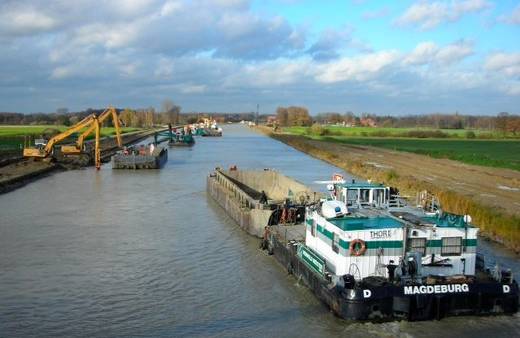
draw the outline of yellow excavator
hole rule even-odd
[[[94,122],[89,128],[79,136],[75,145],[62,145],[61,150],[62,154],[67,155],[76,155],[82,153],[85,139],[95,130],[96,126]],[[116,133],[116,137],[118,146],[121,147],[122,143],[120,132],[120,125],[116,110],[112,107],[108,107],[102,114],[100,114],[97,118],[100,127],[107,118],[111,116]]]
[[[99,169],[101,165],[100,132],[101,125],[107,117],[112,116],[116,133],[117,143],[120,148],[122,144],[119,121],[116,110],[112,107],[110,107],[98,116],[92,114],[88,116],[68,129],[61,133],[56,135],[50,139],[44,147],[38,148],[24,148],[23,155],[26,158],[32,158],[41,159],[48,158],[52,154],[53,148],[57,143],[65,139],[75,132],[79,132],[84,129],[87,128],[78,138],[76,145],[63,145],[61,148],[62,154],[67,155],[78,155],[82,153],[84,141],[86,137],[95,131],[95,164],[97,169]]]

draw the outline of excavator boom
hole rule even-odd
[[[83,151],[83,147],[85,139],[97,129],[95,123],[91,123],[87,130],[82,133],[78,138],[76,145],[66,145],[62,146],[61,150],[63,154],[68,155],[75,155],[79,154]],[[117,144],[120,148],[122,146],[122,142],[120,128],[119,119],[116,111],[114,107],[109,107],[98,116],[97,119],[101,128],[102,123],[110,116],[112,117],[114,128],[115,126]]]
[[[35,148],[24,148],[23,155],[25,157],[44,158],[48,156],[52,153],[53,146],[57,143],[63,140],[75,132],[77,132],[86,127],[90,125],[95,117],[95,115],[91,114],[82,120],[63,132],[51,138],[43,149]]]

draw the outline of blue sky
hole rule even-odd
[[[330,111],[387,114],[418,114],[435,112],[476,114],[519,113],[520,101],[520,2],[477,0],[397,1],[349,0],[337,1],[283,0],[114,0],[93,4],[90,0],[63,1],[5,0],[0,3],[0,42],[3,47],[0,59],[0,111],[51,112],[61,107],[77,110],[113,104],[120,107],[160,107],[162,100],[170,99],[181,105],[184,111],[254,111],[258,102],[263,113],[273,112],[277,106],[300,105],[308,107],[313,114]]]

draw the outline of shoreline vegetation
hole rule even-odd
[[[401,173],[391,168],[375,167],[367,164],[352,156],[348,158],[348,154],[342,154],[341,158],[339,154],[316,146],[312,137],[301,135],[275,132],[270,128],[258,125],[257,130],[296,149],[334,165],[356,176],[374,181],[383,182],[388,185],[399,188],[402,193],[414,197],[418,191],[427,190],[436,196],[445,210],[454,213],[471,215],[475,224],[479,226],[482,236],[500,243],[520,254],[520,217],[513,213],[509,213],[494,206],[485,205],[471,197],[450,189],[423,180],[419,180],[415,177]],[[317,142],[331,143],[335,141],[321,139]]]

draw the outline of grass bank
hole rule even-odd
[[[301,128],[288,128],[291,135],[299,135],[313,139],[355,145],[365,145],[385,148],[393,150],[410,152],[430,156],[436,158],[446,158],[470,164],[511,169],[520,171],[520,140],[516,139],[475,139],[453,138],[414,138],[392,137],[374,137],[370,136],[364,137],[325,135],[318,135],[300,127]]]
[[[442,138],[465,139],[520,139],[520,134],[506,133],[495,131],[475,129],[445,129],[423,128],[404,128],[382,127],[352,127],[317,125],[311,127],[289,127],[283,128],[283,132],[291,134],[298,135],[342,136],[345,137],[381,137],[404,138]]]
[[[44,130],[49,128],[56,129],[62,132],[68,129],[70,127],[64,126],[38,125],[0,125],[0,138],[19,137],[27,136],[38,137],[42,134]],[[106,136],[115,135],[115,127],[102,127],[101,130],[101,136]],[[122,133],[126,133],[141,130],[138,128],[125,127],[120,129]]]
[[[413,196],[419,191],[428,190],[438,197],[443,207],[447,211],[459,214],[470,214],[473,218],[474,223],[479,226],[482,235],[501,243],[520,254],[520,217],[508,214],[501,210],[478,203],[470,197],[449,189],[441,187],[426,181],[421,181],[411,176],[405,176],[392,169],[378,168],[364,163],[352,157],[347,161],[339,158],[338,154],[326,151],[310,143],[308,138],[299,135],[275,134],[271,133],[269,129],[259,128],[266,134],[312,156],[330,163],[356,176],[381,182],[397,187],[405,194]]]

